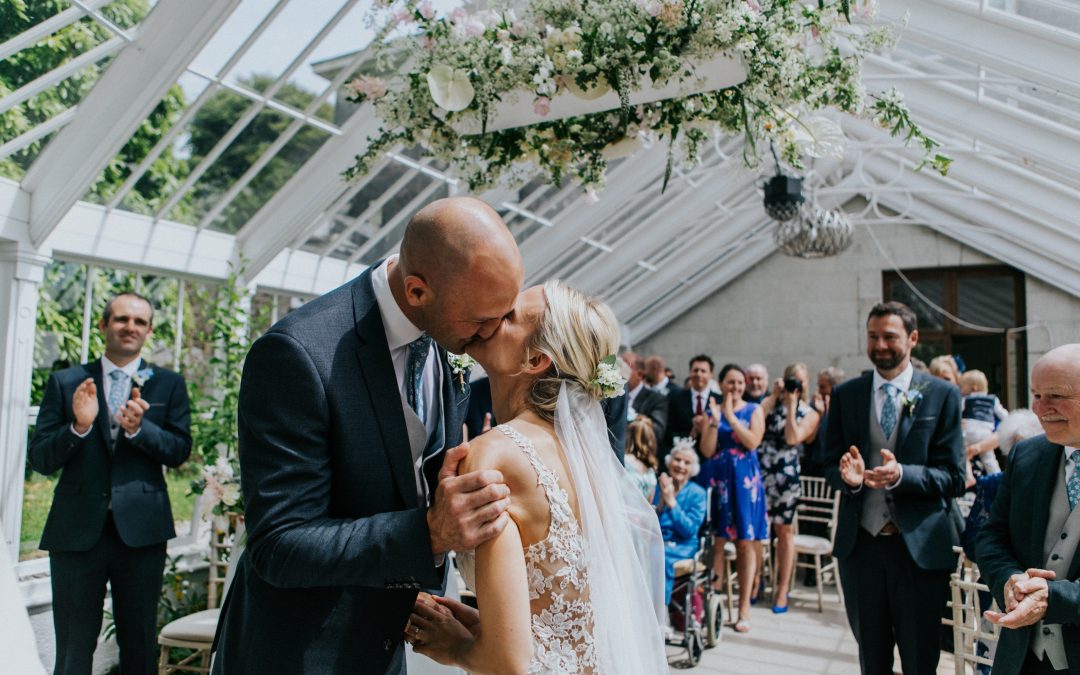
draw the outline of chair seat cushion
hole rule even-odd
[[[724,553],[725,557],[729,560],[736,560],[736,547],[734,542],[730,541],[726,541],[724,545]]]
[[[678,560],[674,565],[674,572],[676,577],[680,577],[688,575],[692,572],[696,571],[698,573],[704,572],[706,568],[702,562],[691,559]]]
[[[832,550],[832,546],[829,540],[825,538],[817,536],[801,534],[796,534],[793,538],[794,547],[797,552],[801,553],[820,554],[825,555],[830,554]]]
[[[220,612],[220,609],[207,609],[175,620],[163,627],[160,633],[161,637],[174,640],[212,642],[214,637]]]

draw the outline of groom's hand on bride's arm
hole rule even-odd
[[[510,489],[505,485],[502,473],[495,470],[484,470],[458,475],[459,466],[468,453],[468,442],[447,451],[441,471],[432,506],[426,513],[433,553],[439,555],[451,550],[470,550],[499,534],[509,522]]]

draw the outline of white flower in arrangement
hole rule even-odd
[[[590,384],[597,393],[603,398],[612,398],[622,394],[626,380],[623,376],[620,368],[617,363],[617,357],[613,354],[604,358],[597,366]]]
[[[433,66],[427,75],[427,81],[431,96],[436,105],[448,111],[453,112],[463,110],[469,106],[475,95],[475,91],[466,71],[453,68],[445,64],[438,64]]]
[[[843,158],[847,139],[839,125],[825,117],[816,116],[803,119],[794,119],[791,124],[792,140],[802,153],[813,158],[834,157],[838,159]]]

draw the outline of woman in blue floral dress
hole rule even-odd
[[[714,509],[717,535],[715,561],[717,574],[723,574],[723,547],[727,540],[734,540],[736,547],[736,568],[740,591],[738,620],[735,627],[736,632],[749,632],[749,613],[754,578],[762,552],[761,541],[768,539],[767,509],[762,479],[756,451],[764,434],[764,415],[759,404],[744,402],[745,376],[742,369],[734,364],[727,364],[720,370],[719,377],[723,398],[723,406],[711,405],[711,416],[717,429],[716,434],[703,434],[700,449],[707,461],[701,473],[705,477],[698,482],[713,488]]]

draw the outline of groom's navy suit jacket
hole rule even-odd
[[[951,501],[963,492],[964,478],[960,396],[957,388],[937,378],[915,371],[910,388],[921,391],[922,397],[911,414],[902,405],[894,455],[903,468],[902,480],[889,494],[895,513],[895,523],[915,563],[924,570],[948,570],[956,564],[952,547],[959,544],[959,528]],[[864,458],[881,448],[870,448],[870,419],[873,396],[873,372],[843,383],[832,393],[827,432],[825,476],[842,494],[833,554],[842,560],[850,555],[855,546],[867,488],[855,493],[840,478],[839,464],[842,456],[854,444]]]
[[[412,458],[401,398],[370,276],[377,264],[350,283],[311,302],[287,316],[254,344],[244,366],[239,407],[239,448],[248,540],[219,619],[214,672],[235,675],[243,673],[394,673],[404,671],[403,630],[419,590],[442,585],[443,569],[435,567],[424,504],[418,502]],[[439,349],[447,449],[459,444],[469,393],[449,376],[445,352]],[[442,455],[424,462],[430,494],[434,492]]]
[[[1016,444],[1009,455],[1009,462],[991,509],[990,519],[982,526],[976,545],[979,569],[1000,607],[1004,607],[1004,587],[1010,576],[1031,568],[1046,569],[1044,548],[1055,482],[1060,480],[1059,463],[1063,448],[1041,435]],[[1070,672],[1074,675],[1080,674],[1080,556],[1075,554],[1066,577],[1049,582],[1049,599],[1044,619],[1045,623],[1060,623]],[[1020,629],[1002,629],[994,663],[994,672],[1009,675],[1021,672],[1036,626],[1031,624]]]

